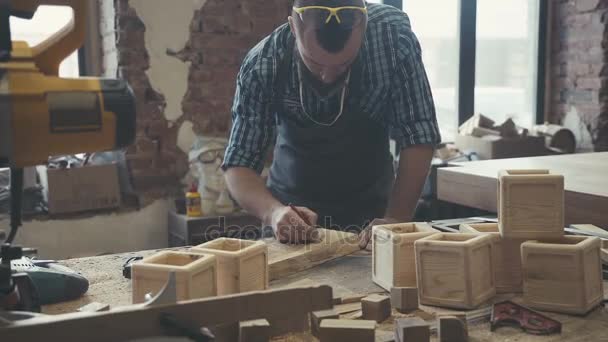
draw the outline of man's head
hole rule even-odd
[[[356,58],[363,41],[367,24],[367,14],[364,0],[295,0],[293,14],[289,18],[289,24],[297,42],[297,46],[304,63],[314,76],[323,82],[329,84],[334,82],[347,71]]]

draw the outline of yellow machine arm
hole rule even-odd
[[[86,19],[88,15],[88,1],[80,0],[11,0],[11,7],[13,11],[21,13],[25,15],[33,15],[41,5],[49,5],[68,6],[72,8],[74,12],[73,18],[67,25],[44,41],[32,48],[32,58],[40,71],[44,74],[49,75],[58,75],[59,67],[62,61],[84,44],[86,33]]]

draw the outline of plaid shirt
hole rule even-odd
[[[420,44],[411,29],[409,19],[405,13],[390,6],[368,3],[368,25],[365,38],[357,61],[353,67],[349,91],[356,87],[362,96],[347,96],[344,115],[348,115],[347,108],[354,108],[384,125],[390,136],[401,149],[420,144],[437,145],[441,140],[431,91],[422,61]],[[279,66],[285,56],[289,40],[294,40],[287,24],[278,28],[254,47],[245,58],[237,78],[237,87],[232,110],[233,126],[223,165],[224,170],[231,167],[248,167],[261,173],[268,149],[273,143],[276,136],[277,116],[287,113],[273,113],[273,101]],[[317,121],[331,122],[340,109],[341,91],[335,91],[325,98],[304,83],[302,98],[305,103],[300,102],[298,65],[299,61],[295,53],[285,83],[286,89],[282,89],[283,105],[291,109],[288,115],[297,115],[296,119],[304,125],[315,125],[302,111],[302,105],[307,113]]]

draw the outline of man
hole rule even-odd
[[[233,127],[223,166],[229,190],[240,205],[270,225],[281,242],[300,243],[310,238],[315,226],[357,231],[378,223],[406,222],[411,220],[429,169],[434,147],[440,140],[432,96],[421,58],[420,46],[404,13],[390,6],[367,3],[363,0],[296,0],[287,24],[280,27],[254,47],[245,58],[238,76],[233,112]],[[267,150],[276,137],[273,162],[267,184],[260,176]],[[389,144],[389,137],[396,141],[400,151],[400,160],[396,179]]]

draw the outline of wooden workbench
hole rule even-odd
[[[520,158],[457,163],[453,167],[439,168],[437,178],[437,190],[438,198],[445,201],[493,212],[497,211],[497,180],[499,171],[507,169],[547,169],[556,174],[562,174],[565,178],[565,224],[579,223],[592,224],[608,229],[608,215],[605,211],[608,207],[608,152],[597,153],[575,154],[568,155]]]
[[[146,256],[154,251],[67,260],[63,264],[81,272],[90,280],[89,292],[79,300],[45,307],[43,309],[44,313],[55,314],[71,312],[84,305],[96,301],[110,304],[114,307],[130,304],[131,296],[130,281],[122,277],[122,265],[129,257],[137,255]],[[277,288],[292,286],[308,286],[312,284],[326,284],[333,287],[335,296],[344,296],[377,292],[383,291],[371,281],[371,255],[364,250],[355,254],[328,262],[306,271],[272,282],[270,287]],[[599,308],[583,318],[556,314],[547,314],[563,323],[563,334],[546,337],[527,335],[514,328],[502,328],[491,334],[487,320],[469,327],[472,341],[608,341],[608,310]],[[377,328],[377,341],[392,341],[393,320],[390,318]],[[433,320],[435,312],[449,312],[449,310],[421,306],[422,311],[418,311],[417,315],[427,320]],[[316,341],[302,335],[301,338],[279,339],[279,341]],[[604,290],[608,295],[608,282]],[[432,341],[437,341],[436,336],[432,336]],[[497,301],[505,298],[496,298]],[[518,301],[518,297],[512,300]]]

